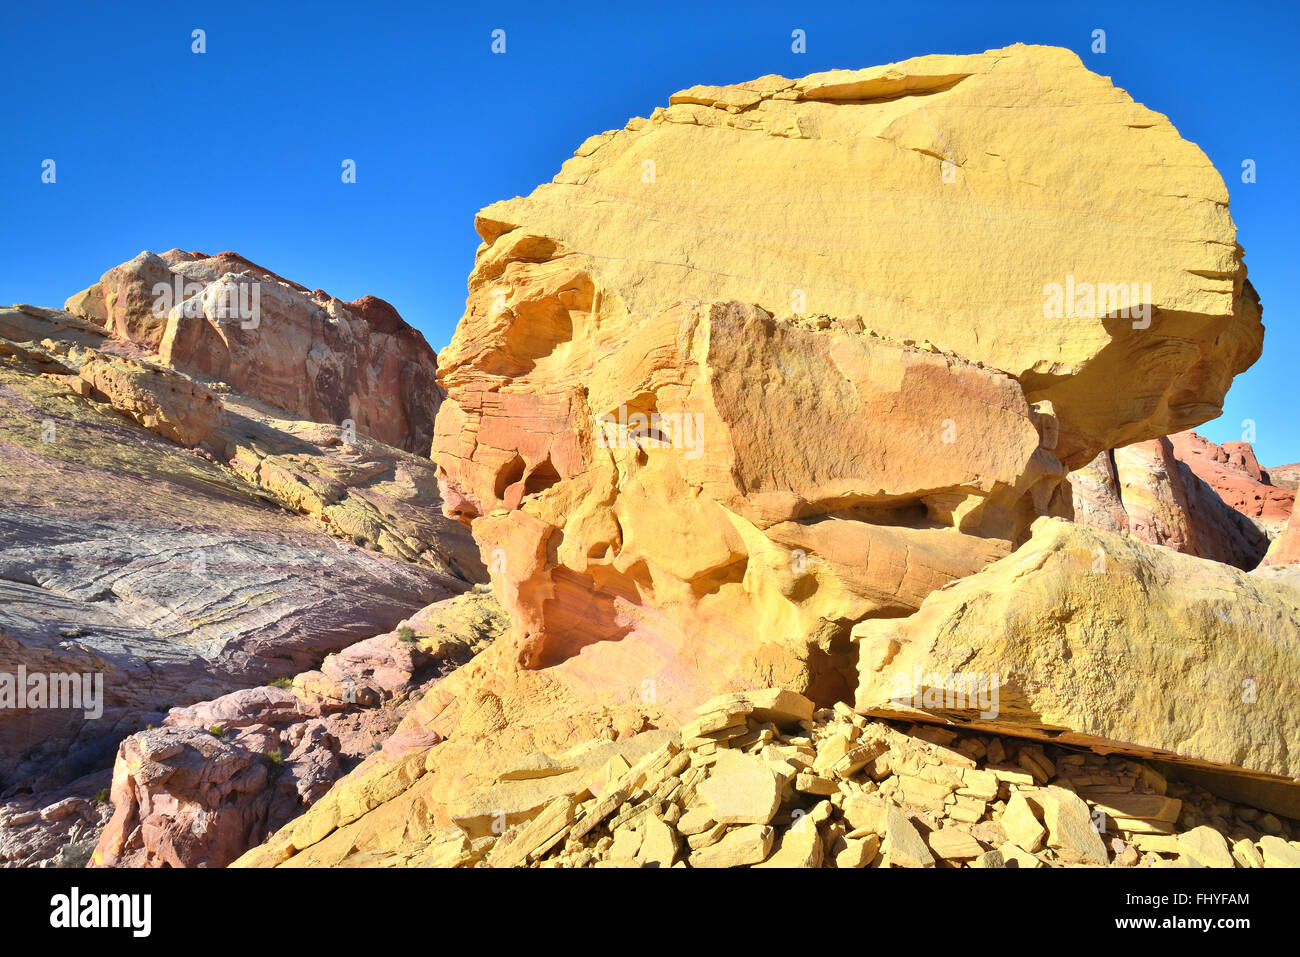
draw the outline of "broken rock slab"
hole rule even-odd
[[[968,723],[995,731],[1188,764],[1198,774],[1242,775],[1277,785],[1266,797],[1280,813],[1294,813],[1300,756],[1290,744],[1300,736],[1300,716],[1293,685],[1300,668],[1300,590],[1278,581],[1056,519],[1036,521],[1031,539],[1008,558],[930,597],[919,612],[908,619],[865,621],[853,629],[861,650],[857,711],[878,715]]]

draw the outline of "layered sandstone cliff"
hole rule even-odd
[[[392,446],[426,456],[442,392],[436,382],[437,357],[418,331],[409,326],[390,304],[370,295],[349,303],[283,278],[229,251],[213,256],[174,249],[159,256],[147,251],[105,273],[99,282],[67,300],[66,309],[99,325],[114,338],[139,345],[166,365],[220,381],[284,411],[287,416],[343,426],[350,421],[355,429]]]

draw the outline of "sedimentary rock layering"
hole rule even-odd
[[[1070,514],[1065,475],[1103,451],[1186,428],[1216,414],[1231,378],[1259,356],[1263,332],[1218,174],[1196,146],[1064,50],[1017,46],[976,56],[926,57],[891,66],[682,91],[650,116],[588,140],[549,185],[484,209],[465,316],[439,363],[447,392],[433,444],[448,512],[471,525],[515,626],[512,638],[520,667],[540,668],[582,657],[582,671],[657,681],[661,703],[689,705],[727,686],[781,684],[828,703],[851,685],[848,627],[859,618],[908,616],[928,593],[1010,552],[1037,514]]]
[[[222,381],[285,411],[287,417],[341,425],[350,419],[358,430],[392,446],[426,456],[442,392],[436,382],[437,358],[418,331],[406,324],[391,305],[371,295],[349,303],[289,281],[229,251],[213,256],[174,249],[157,256],[147,251],[105,273],[99,282],[67,300],[66,308],[119,338],[156,353],[164,364]]]
[[[1075,521],[1188,554],[1248,570],[1257,566],[1271,544],[1267,529],[1220,497],[1219,491],[1176,456],[1174,444],[1168,436],[1100,453],[1090,464],[1070,474]],[[1254,481],[1261,496],[1280,491]],[[1289,496],[1282,504],[1290,508]]]
[[[41,790],[62,785],[109,762],[122,736],[160,718],[168,709],[306,670],[327,654],[383,631],[430,602],[462,591],[483,574],[476,550],[462,526],[443,517],[432,462],[339,426],[300,421],[224,384],[166,367],[135,343],[106,335],[102,327],[63,311],[22,306],[0,311],[0,543],[0,672],[101,676],[103,693],[95,707],[6,706],[0,716],[0,788]]]
[[[319,669],[305,671],[277,685],[242,690],[215,700],[172,710],[157,728],[133,734],[120,745],[110,797],[114,811],[92,860],[96,866],[225,866],[316,802],[334,782],[383,746],[411,704],[438,679],[479,652],[504,629],[505,621],[491,596],[467,594],[427,607],[392,631],[370,638],[326,658]]]

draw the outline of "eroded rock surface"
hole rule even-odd
[[[0,338],[0,593],[0,671],[103,675],[102,713],[88,719],[84,709],[7,709],[0,719],[0,780],[5,788],[46,790],[110,762],[120,739],[174,707],[311,668],[326,654],[382,631],[432,601],[465,590],[482,567],[464,529],[441,516],[432,463],[335,427],[283,420],[245,395],[219,392],[132,352],[91,324],[59,311],[22,307],[0,312]]]
[[[1024,542],[1037,517],[1070,513],[1065,476],[1102,452],[1192,426],[1217,414],[1230,379],[1257,358],[1263,333],[1219,177],[1199,149],[1064,50],[1016,47],[972,57],[928,57],[889,67],[682,91],[662,111],[586,141],[551,184],[483,210],[465,317],[439,365],[446,390],[433,448],[447,513],[471,526],[512,624],[511,634],[425,695],[381,750],[240,864],[251,866],[369,866],[629,862],[672,867],[699,850],[698,865],[872,863],[887,843],[892,863],[955,861],[995,867],[1003,844],[892,812],[893,831],[826,843],[761,818],[772,805],[771,782],[752,766],[727,767],[728,824],[680,804],[682,831],[666,817],[687,728],[722,772],[724,742],[766,730],[734,715],[694,713],[714,692],[776,687],[818,704],[845,698],[857,672],[848,632],[859,618],[895,624]],[[1007,845],[1003,858],[1083,863],[1135,862],[1129,842],[1101,844],[1066,784],[1021,771],[1041,792],[1017,820],[1044,830],[1048,858]],[[803,782],[832,816],[831,786],[864,770],[848,730]],[[1000,816],[1001,781],[975,776],[968,796]],[[940,782],[910,773],[896,804],[931,801]],[[1118,308],[1073,293],[1122,283],[1135,297]],[[765,745],[815,744],[788,723],[768,729]],[[1079,148],[1074,163],[1042,145],[1064,138]],[[1071,289],[1068,306],[1053,314],[1052,284]],[[1115,759],[1098,776],[1134,772]]]
[[[634,695],[640,680],[656,681],[661,706],[681,710],[724,688],[778,684],[829,703],[853,684],[847,628],[859,618],[909,615],[930,592],[1010,552],[1036,515],[1069,513],[1065,474],[1106,449],[1161,436],[1216,415],[1231,378],[1258,357],[1262,336],[1257,298],[1247,282],[1221,179],[1199,149],[1065,50],[1018,46],[974,56],[921,58],[892,66],[684,91],[651,116],[586,141],[551,184],[483,210],[465,317],[439,363],[447,392],[433,445],[448,513],[470,524],[515,626],[511,641],[520,668],[563,666]],[[1136,295],[1121,311],[1094,300],[1101,283]],[[1041,145],[1064,137],[1076,147],[1073,163]]]
[[[1248,570],[1258,565],[1269,547],[1269,536],[1255,522],[1223,500],[1218,492],[1175,456],[1173,443],[1166,437],[1101,453],[1087,466],[1070,474],[1075,521],[1189,554]]]
[[[427,607],[392,631],[367,639],[326,658],[319,669],[297,674],[290,683],[241,690],[214,700],[171,710],[160,727],[132,735],[120,745],[110,793],[113,811],[93,860],[97,866],[223,867],[316,802],[342,776],[382,745],[416,697],[447,673],[487,646],[504,629],[504,620],[490,595],[468,594]]]
[[[295,417],[342,426],[350,419],[360,431],[394,447],[427,455],[442,391],[436,382],[437,358],[418,331],[409,326],[389,303],[370,295],[349,303],[289,281],[229,251],[213,256],[174,249],[159,256],[147,251],[105,273],[99,282],[67,300],[66,309],[97,324],[117,338],[137,344],[169,366],[222,381]]]
[[[1175,454],[1196,476],[1213,489],[1226,504],[1249,518],[1272,539],[1278,537],[1294,506],[1295,491],[1272,483],[1269,475],[1260,468],[1250,444],[1246,442],[1230,442],[1220,446],[1192,431],[1170,436]],[[1285,478],[1286,470],[1284,466],[1279,473]]]
[[[863,70],[837,70],[797,79],[769,76],[727,87],[697,87],[674,94],[668,107],[586,140],[551,183],[483,209],[475,223],[485,244],[471,286],[469,320],[458,339],[486,339],[480,324],[496,290],[508,300],[494,325],[514,329],[519,362],[552,345],[575,358],[585,349],[578,318],[571,338],[555,334],[567,319],[561,302],[528,304],[503,268],[505,250],[587,276],[603,301],[614,297],[641,321],[682,298],[753,303],[776,315],[798,312],[862,318],[868,328],[900,340],[923,341],[1019,378],[1030,402],[1050,400],[1061,421],[1058,456],[1077,469],[1099,451],[1187,429],[1216,415],[1232,377],[1259,357],[1262,339],[1257,298],[1247,283],[1223,181],[1201,149],[1180,137],[1167,117],[1145,108],[1062,48],[1017,45],[971,56],[927,56]],[[519,330],[520,306],[536,321]]]
[[[1007,558],[932,596],[909,619],[864,621],[855,627],[861,677],[855,707],[864,713],[962,722],[1001,732],[1169,761],[1207,772],[1253,776],[1278,788],[1260,805],[1293,815],[1300,806],[1300,761],[1291,745],[1300,731],[1300,712],[1294,707],[1294,678],[1300,665],[1300,590],[1292,584],[1048,517],[1036,522],[1031,540]]]

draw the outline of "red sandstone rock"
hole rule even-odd
[[[212,257],[173,249],[159,257],[147,251],[106,273],[98,283],[68,300],[67,309],[104,327],[114,336],[155,352],[162,363],[222,381],[299,418],[342,425],[350,419],[358,430],[396,447],[427,455],[442,391],[436,383],[437,357],[418,331],[406,324],[391,305],[371,295],[349,303],[303,287],[227,251]]]
[[[1249,570],[1258,564],[1268,547],[1268,536],[1249,519],[1223,502],[1215,491],[1175,457],[1171,440],[1161,438],[1101,453],[1091,464],[1070,474],[1076,522],[1105,530],[1131,536],[1146,542]]]
[[[1175,455],[1216,492],[1223,501],[1255,522],[1272,538],[1280,533],[1291,512],[1295,497],[1295,491],[1266,484],[1251,447],[1246,442],[1229,442],[1220,447],[1191,430],[1170,436]]]

